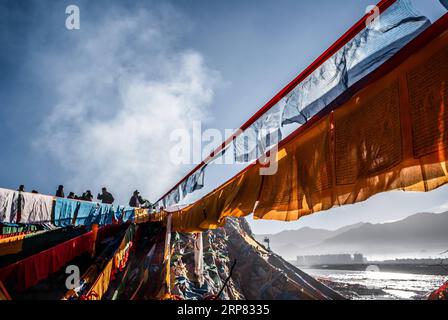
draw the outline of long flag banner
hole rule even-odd
[[[275,175],[259,175],[260,164],[256,163],[198,201],[173,214],[172,221],[174,231],[196,232],[222,226],[226,216],[244,216],[254,212],[254,218],[290,221],[312,213],[338,206],[362,201],[377,193],[393,190],[418,191],[430,191],[448,182],[447,156],[448,138],[448,15],[445,15],[400,51],[387,63],[361,80],[329,106],[279,144],[277,159],[278,169]]]
[[[364,77],[385,63],[413,39],[430,26],[430,21],[416,11],[408,0],[383,0],[369,13],[359,21],[313,63],[275,96],[221,145],[157,201],[158,207],[168,207],[176,205],[187,194],[203,187],[205,166],[224,154],[229,149],[233,151],[235,163],[249,163],[260,158],[272,147],[278,144],[285,136],[283,127],[287,125],[302,126],[339,97],[344,92]],[[232,144],[234,148],[227,148]]]

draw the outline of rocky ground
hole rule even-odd
[[[176,233],[172,235],[172,242],[174,250],[171,261],[171,281],[173,285],[172,293],[183,299],[214,299],[223,287],[220,299],[270,299],[343,299],[343,297],[325,285],[311,277],[267,249],[255,240],[248,224],[245,219],[228,218],[225,227],[203,232],[204,254],[204,285],[200,285],[194,273],[194,240],[192,235]],[[230,271],[234,264],[234,268],[230,278]]]

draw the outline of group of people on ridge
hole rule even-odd
[[[129,206],[136,208],[153,208],[149,201],[142,198],[138,190],[135,190],[129,201]],[[113,204],[114,200],[115,200],[112,194],[108,191],[106,187],[102,187],[102,192],[97,194],[97,200],[99,200],[104,204]],[[92,202],[94,198],[90,190],[88,190],[81,195],[83,196],[78,196],[73,192],[69,192],[67,199],[79,200]],[[65,198],[64,187],[63,185],[59,185],[55,193],[55,196],[61,198]],[[24,185],[20,185],[18,191],[25,192],[25,189]],[[33,190],[32,193],[39,193],[35,190]]]
[[[102,187],[102,192],[97,195],[97,199],[102,201],[102,203],[107,204],[112,204],[115,200],[113,196],[110,192],[108,192],[106,187]],[[73,193],[75,192],[70,192],[68,196],[67,195],[67,199],[71,199],[87,201],[93,201],[93,196],[90,190],[88,190],[81,195],[83,196],[78,196]],[[57,197],[64,198],[65,196],[64,191],[64,187],[63,185],[59,185],[58,189],[56,191],[55,196]]]

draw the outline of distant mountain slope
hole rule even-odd
[[[448,249],[448,212],[439,214],[429,213],[418,213],[401,220],[389,223],[376,224],[366,223],[359,223],[351,225],[332,231],[321,229],[304,228],[293,231],[286,231],[269,236],[272,250],[288,259],[295,259],[296,255],[313,254],[342,253],[349,253],[360,252],[366,255],[391,257],[399,255],[403,256],[434,255]],[[264,235],[259,235],[256,239],[263,240]]]
[[[271,249],[282,256],[287,259],[295,259],[296,256],[300,254],[301,250],[319,244],[327,239],[345,232],[353,228],[361,227],[364,223],[359,223],[343,227],[334,231],[323,229],[317,229],[306,227],[296,230],[288,230],[275,234],[269,234],[255,235],[255,237],[259,242],[264,243],[263,240],[266,236],[270,239],[270,243]]]
[[[362,226],[367,224],[368,223],[360,222],[358,223],[342,227],[333,231],[333,232],[332,236],[337,236],[335,235],[341,234],[347,231],[358,228]]]
[[[416,254],[424,252],[431,254],[435,254],[448,248],[448,213],[439,214],[429,213],[419,213],[396,222],[379,224],[364,224],[356,228],[347,231],[326,239],[320,243],[305,250],[311,253],[323,252],[321,253],[353,252],[358,251],[370,255],[397,254]]]
[[[316,244],[323,241],[328,238],[334,235],[331,231],[323,229],[316,229],[305,227],[298,230],[288,230],[272,235],[256,235],[255,237],[258,241],[263,242],[264,237],[268,236],[271,242],[271,246],[280,246],[290,244],[292,244],[297,247],[305,247],[311,245]]]

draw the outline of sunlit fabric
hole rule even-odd
[[[293,122],[302,125],[327,106],[350,87],[380,66],[418,35],[430,26],[430,21],[416,11],[408,0],[399,0],[381,14],[377,19],[373,19],[365,28],[292,90],[239,135],[235,137],[232,143],[235,163],[249,163],[261,157],[268,149],[282,141],[282,126]],[[165,208],[176,204],[181,197],[177,188],[163,199],[163,204]],[[203,174],[202,169],[192,175]],[[181,190],[186,186],[181,184]],[[183,192],[184,197],[188,192]]]
[[[18,192],[16,191],[5,189],[0,188],[0,222],[5,222],[12,223],[16,222],[17,208],[17,202]]]
[[[149,219],[149,221],[154,222],[162,222],[164,219],[166,215],[166,212],[164,211],[160,211],[158,212],[157,212],[150,214]]]
[[[278,171],[273,175],[260,175],[260,164],[256,164],[193,204],[172,214],[174,231],[197,232],[222,226],[226,216],[244,216],[253,212],[255,218],[291,221],[312,213],[365,200],[375,194],[391,190],[430,191],[448,182],[448,112],[446,108],[448,99],[448,33],[446,32],[420,49],[389,72],[357,92],[346,102],[331,113],[309,125],[281,147],[277,155]]]
[[[241,134],[234,139],[234,157],[236,162],[242,163],[246,163],[257,159],[261,156],[272,146],[277,144],[282,138],[282,134],[280,129],[281,125],[281,118],[282,114],[278,104],[263,115]]]
[[[173,213],[172,214],[173,231],[184,232],[198,232],[223,226],[225,222],[225,217],[230,216],[234,216],[239,217],[244,216],[252,212],[261,184],[261,177],[258,173],[258,167],[254,166],[247,171],[235,177],[202,199],[187,207]]]
[[[115,267],[118,261],[119,266],[123,261],[124,255],[123,253],[125,249],[129,247],[133,240],[135,235],[135,225],[130,224],[128,227],[119,245],[113,253],[112,256],[94,282],[84,297],[89,300],[101,300],[103,296],[107,291],[111,280],[111,276],[112,272]]]
[[[29,193],[25,192],[21,192],[20,194],[22,198],[21,203],[21,208],[20,223],[43,223],[52,221],[52,216],[51,216],[54,197],[45,195]]]
[[[255,212],[257,217],[261,216],[267,219],[272,218],[270,214],[280,212],[285,214],[284,220],[296,220],[302,215],[310,211],[311,208],[317,211],[327,209],[332,206],[331,202],[320,200],[323,191],[331,185],[332,181],[329,145],[329,132],[330,124],[327,118],[311,128],[280,152],[286,154],[277,162],[278,168],[276,174],[263,176],[263,181],[258,204]],[[317,199],[313,200],[308,197],[311,195]]]
[[[56,198],[54,210],[54,224],[59,227],[67,226],[72,224],[76,213],[78,208],[78,201],[68,199],[60,198]]]
[[[316,114],[331,102],[344,91],[360,79],[374,70],[386,61],[431,24],[429,20],[415,11],[408,0],[399,0],[383,13],[379,17],[378,23],[373,22],[348,43],[303,81],[278,104],[284,106],[282,123],[286,124],[295,122],[301,124],[306,123],[312,116]]]
[[[78,206],[76,214],[74,218],[75,220],[75,225],[90,225],[95,221],[95,217],[97,217],[97,203],[84,201],[78,201]]]
[[[448,135],[448,113],[446,109],[446,103],[448,96],[448,34],[445,33],[379,80],[361,90],[345,104],[298,136],[284,147],[285,156],[279,161],[277,174],[272,176],[264,176],[258,205],[254,214],[256,218],[282,220],[295,220],[304,215],[338,206],[362,201],[377,193],[391,190],[430,191],[448,182],[447,159]]]
[[[23,223],[48,223],[52,221],[52,214],[54,197],[50,196],[25,192],[20,192],[4,189],[0,189],[0,222]],[[19,202],[21,207],[19,208]],[[18,214],[20,209],[20,215]],[[19,200],[18,202],[20,196],[20,203]]]

